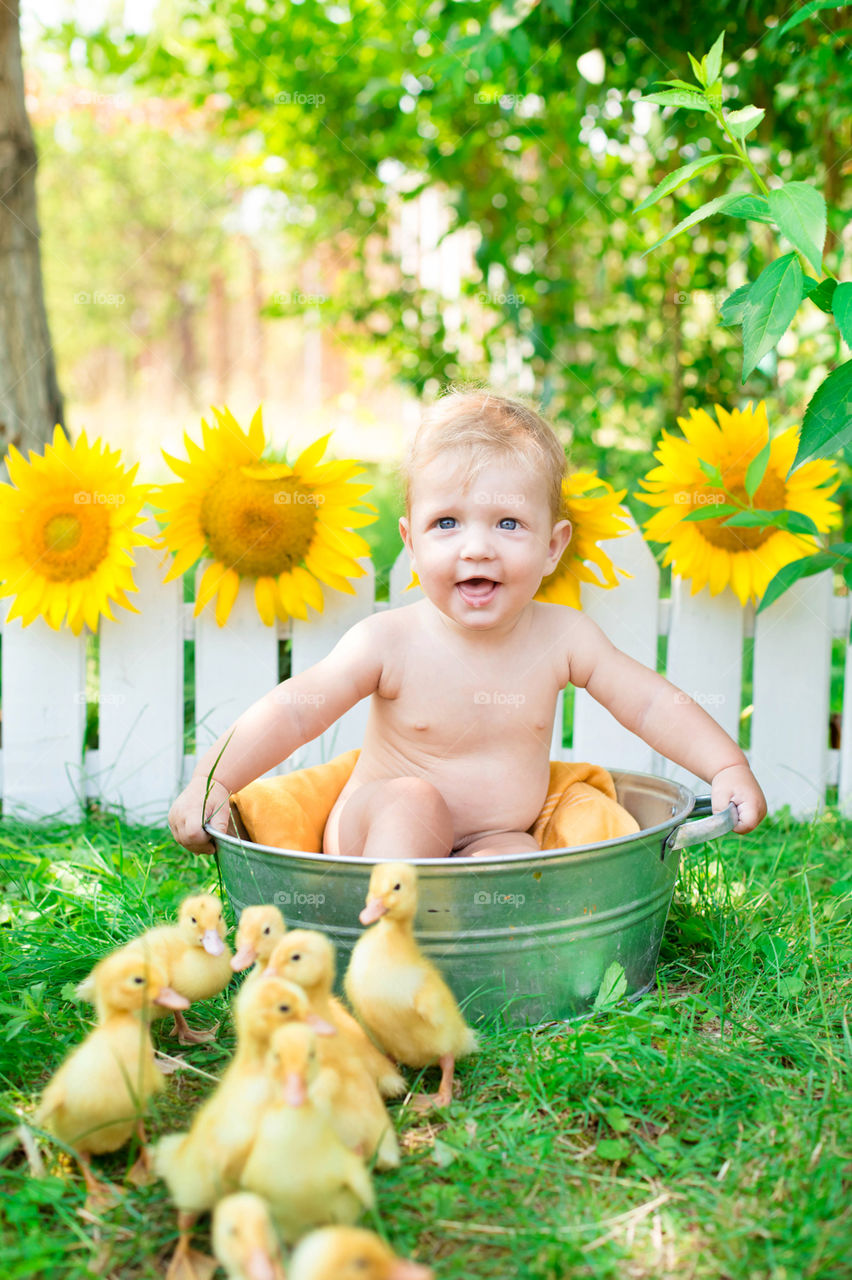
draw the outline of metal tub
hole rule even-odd
[[[510,1026],[573,1018],[592,1006],[608,966],[619,961],[627,977],[627,995],[637,995],[651,988],[661,940],[678,872],[681,848],[725,834],[735,824],[736,808],[690,823],[687,819],[711,813],[709,797],[697,798],[683,785],[646,774],[612,771],[618,798],[643,828],[635,835],[570,849],[510,855],[492,859],[459,857],[445,860],[418,860],[420,892],[415,928],[418,942],[444,973],[471,1023],[500,1013]],[[289,927],[315,928],[329,934],[338,946],[338,981],[344,972],[353,945],[362,932],[357,916],[364,905],[373,862],[358,858],[336,858],[257,845],[237,836],[213,833],[223,881],[235,913],[250,904],[273,902],[280,907]]]

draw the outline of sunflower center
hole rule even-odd
[[[243,577],[276,577],[301,563],[310,548],[317,517],[317,504],[322,498],[294,476],[262,475],[262,467],[245,467],[223,475],[206,493],[201,504],[200,522],[213,557],[228,568],[233,568]]]
[[[723,522],[728,516],[699,522],[696,526],[704,538],[714,546],[730,552],[753,551],[767,541],[776,531],[775,526],[757,527],[724,527]],[[769,511],[785,508],[786,490],[783,480],[773,473],[767,471],[753,498],[754,508]],[[748,504],[748,496],[742,479],[732,481],[726,477],[727,490],[744,503]],[[704,489],[702,493],[703,501],[709,501],[710,495],[721,504],[728,501],[722,490]]]
[[[45,519],[38,530],[40,546],[35,549],[39,572],[50,581],[75,581],[87,578],[97,569],[109,552],[110,528],[109,514],[102,505],[80,504],[79,511],[56,510]]]

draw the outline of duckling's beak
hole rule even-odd
[[[379,919],[387,912],[388,907],[381,897],[369,898],[366,905],[359,915],[359,919],[362,924],[367,925],[374,923]]]
[[[433,1273],[432,1269],[408,1260],[397,1259],[387,1274],[387,1280],[433,1280]]]
[[[289,1107],[298,1108],[304,1105],[307,1100],[307,1086],[303,1075],[293,1071],[288,1073],[283,1084],[283,1100]]]
[[[276,1280],[276,1270],[273,1262],[265,1251],[259,1247],[253,1249],[245,1263],[244,1271],[249,1280]]]
[[[249,945],[239,946],[238,951],[232,957],[230,962],[232,970],[236,972],[242,971],[255,962],[257,958],[257,952],[255,948]]]
[[[331,1024],[316,1014],[312,1013],[305,1014],[305,1022],[313,1028],[317,1035],[324,1036],[333,1036],[337,1034],[337,1029]]]
[[[166,986],[161,988],[157,996],[153,998],[153,1003],[172,1010],[182,1010],[190,1007],[190,1001],[172,988]]]
[[[202,938],[202,945],[205,952],[212,956],[217,957],[221,955],[224,951],[224,944],[217,930],[213,929],[207,929]]]

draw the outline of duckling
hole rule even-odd
[[[152,958],[146,958],[134,949],[123,949],[101,960],[91,975],[99,1022],[82,1043],[72,1051],[46,1087],[36,1115],[37,1123],[75,1150],[93,1203],[108,1201],[109,1193],[90,1170],[90,1155],[117,1151],[136,1131],[143,1151],[132,1173],[143,1174],[148,1167],[142,1114],[150,1097],[164,1087],[164,1078],[155,1065],[149,1025],[154,1004],[175,1010],[188,1007],[188,1000],[169,987],[164,967]]]
[[[407,1084],[388,1057],[377,1049],[356,1020],[332,993],[335,975],[335,961],[334,944],[327,935],[312,930],[293,930],[274,947],[269,959],[268,970],[299,984],[305,991],[315,1012],[334,1025],[345,1041],[364,1063],[383,1097],[399,1096],[407,1092]]]
[[[364,925],[378,923],[359,938],[353,950],[344,985],[351,1006],[379,1045],[395,1060],[417,1068],[439,1061],[442,1073],[440,1086],[436,1096],[416,1096],[412,1101],[417,1110],[450,1105],[455,1060],[477,1049],[476,1034],[466,1025],[453,994],[432,962],[422,953],[413,936],[413,922],[417,907],[417,870],[410,863],[376,863],[370,879],[366,906],[359,918]]]
[[[266,1108],[252,1148],[242,1172],[241,1186],[266,1198],[285,1242],[292,1243],[308,1229],[331,1222],[351,1223],[374,1204],[372,1183],[362,1160],[342,1143],[317,1095],[319,1068],[315,1031],[309,1026],[294,1023],[274,1031],[270,1045],[269,1068],[273,1084],[273,1100]]]
[[[399,1258],[392,1250],[371,1231],[359,1227],[324,1227],[311,1233],[298,1243],[290,1262],[290,1280],[433,1280],[433,1271],[427,1266]]]
[[[227,1272],[228,1280],[285,1280],[280,1247],[266,1201],[250,1192],[238,1192],[224,1198],[216,1205],[213,1216],[212,1234],[214,1254]]]
[[[300,988],[279,978],[265,978],[248,992],[245,999],[235,1002],[237,1049],[216,1089],[195,1114],[189,1132],[166,1135],[154,1150],[154,1166],[157,1174],[165,1180],[178,1211],[179,1241],[167,1274],[170,1280],[195,1280],[206,1275],[211,1259],[191,1249],[191,1230],[199,1214],[212,1208],[219,1198],[237,1189],[241,1172],[271,1093],[266,1058],[271,1036],[278,1026],[311,1017],[307,998]],[[334,1029],[317,1018],[318,1033],[334,1035]]]
[[[180,905],[177,925],[154,927],[125,945],[142,949],[165,967],[171,986],[191,1003],[212,997],[224,990],[232,976],[230,950],[223,941],[227,930],[223,920],[221,903],[214,895],[200,894],[185,899]],[[173,1033],[181,1044],[205,1043],[215,1039],[218,1024],[206,1030],[192,1030],[179,1010],[175,1010]],[[77,986],[76,993],[79,999],[95,1002],[94,980],[91,974]],[[155,1018],[165,1017],[167,1013],[157,1011]]]
[[[317,1048],[320,1065],[334,1073],[326,1078],[325,1093],[335,1127],[344,1143],[367,1159],[375,1153],[377,1168],[393,1168],[399,1165],[399,1149],[392,1123],[362,1049],[362,1042],[369,1043],[359,1027],[357,1037],[352,1037],[348,1024],[355,1022],[331,995],[334,967],[334,948],[330,939],[316,931],[292,930],[275,946],[263,981],[271,973],[299,984],[309,999],[312,1011],[336,1027],[338,1035],[321,1041]],[[384,1065],[392,1066],[383,1056],[372,1050]]]
[[[253,980],[260,976],[266,967],[273,948],[286,932],[286,926],[282,915],[277,907],[269,904],[245,907],[241,913],[236,936],[236,952],[230,962],[233,972],[240,972],[253,965],[255,966],[247,981]]]

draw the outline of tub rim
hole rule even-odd
[[[330,869],[336,867],[373,867],[383,862],[400,861],[434,873],[454,873],[453,868],[463,871],[474,867],[484,869],[551,861],[559,855],[570,855],[572,861],[591,861],[599,854],[611,852],[620,847],[655,837],[665,840],[691,816],[700,798],[684,784],[651,773],[622,769],[609,769],[617,789],[620,779],[646,779],[672,787],[672,804],[678,806],[668,820],[633,833],[590,844],[501,855],[488,858],[472,856],[414,859],[367,859],[355,856],[334,856],[259,844],[236,835],[215,831],[206,823],[204,829],[210,837],[218,854],[220,843],[230,850],[250,851],[325,865]]]

